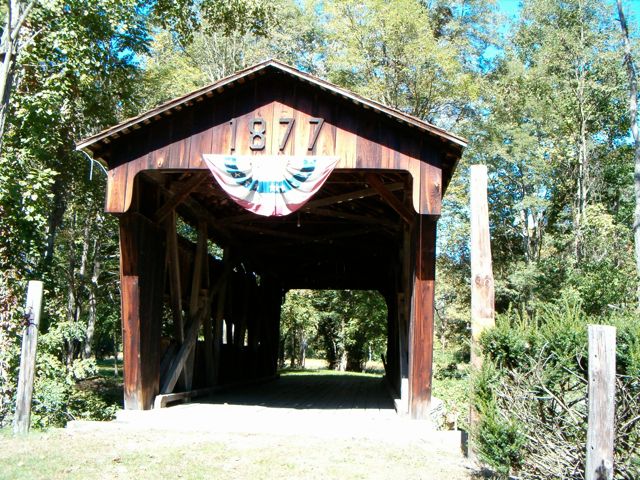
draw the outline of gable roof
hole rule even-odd
[[[114,139],[140,128],[176,111],[189,106],[205,97],[211,97],[222,92],[226,89],[273,70],[285,73],[299,80],[336,95],[363,107],[385,115],[394,120],[422,131],[438,138],[458,151],[467,146],[467,141],[461,137],[401,111],[387,106],[379,102],[368,99],[276,60],[270,59],[254,65],[216,82],[185,95],[171,100],[159,106],[77,142],[76,149],[91,153],[100,148]]]

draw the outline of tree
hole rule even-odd
[[[633,224],[635,247],[636,273],[638,277],[638,289],[637,293],[639,307],[640,305],[640,134],[638,126],[638,88],[637,73],[631,47],[630,35],[623,9],[621,0],[617,0],[618,19],[620,24],[621,33],[624,46],[624,63],[626,67],[629,87],[629,119],[634,148],[634,174],[635,210]]]
[[[75,141],[138,112],[141,104],[137,87],[142,69],[137,59],[148,50],[151,30],[164,21],[169,2],[140,0],[86,0],[31,2],[12,0],[3,19],[8,26],[3,33],[5,80],[5,109],[0,112],[5,123],[0,161],[0,300],[3,305],[0,335],[0,424],[4,421],[12,391],[16,333],[20,319],[20,303],[26,278],[43,278],[47,287],[47,300],[41,328],[52,333],[48,351],[70,372],[91,371],[74,367],[88,364],[80,357],[92,355],[92,336],[106,334],[105,329],[95,327],[100,318],[118,318],[119,305],[117,279],[117,245],[114,219],[103,217],[104,179],[95,167],[96,176],[91,180],[92,165],[84,154],[75,151]],[[183,2],[192,5],[206,3],[211,9],[198,17],[203,21],[220,20],[219,28],[233,30],[246,12],[266,12],[269,8],[258,6],[247,11],[248,2]],[[261,20],[246,25],[258,28]],[[11,41],[10,54],[5,50]]]
[[[331,81],[388,105],[449,129],[455,128],[471,114],[473,103],[479,96],[479,79],[470,55],[465,60],[463,51],[469,51],[470,35],[465,35],[465,23],[456,18],[454,11],[438,3],[439,7],[431,10],[425,4],[412,0],[389,2],[374,0],[364,2],[350,1],[343,2],[327,2],[327,47],[325,53],[328,76]],[[469,10],[487,2],[473,2]]]
[[[2,54],[2,60],[0,66],[0,153],[2,150],[2,145],[13,83],[16,64],[19,58],[22,48],[30,43],[38,32],[34,32],[25,40],[22,35],[22,28],[30,13],[36,3],[36,0],[23,1],[21,0],[9,0],[6,4],[7,9],[4,27],[2,37],[0,41],[0,51]]]

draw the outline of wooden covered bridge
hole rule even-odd
[[[293,288],[379,290],[388,304],[387,380],[406,399],[412,418],[425,418],[431,400],[434,307],[436,226],[441,210],[441,200],[465,145],[465,140],[413,117],[347,91],[271,59],[142,114],[80,142],[77,146],[108,167],[106,211],[119,217],[120,230],[125,409],[150,409],[156,396],[275,376],[277,367],[280,311],[285,292]],[[176,232],[188,224],[197,240],[188,241]],[[225,252],[216,257],[214,244]]]

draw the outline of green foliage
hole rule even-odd
[[[439,15],[437,9],[431,10],[422,3],[411,0],[388,2],[380,0],[327,2],[328,30],[327,70],[332,81],[389,105],[450,129],[467,116],[469,105],[479,97],[481,81],[465,62],[464,53],[468,53],[469,46],[464,36],[465,30],[452,9],[447,9],[447,15]],[[473,2],[468,11],[476,13],[478,7],[483,8],[486,2]],[[481,15],[475,20],[484,26]]]
[[[477,440],[479,444],[478,455],[485,461],[490,461],[495,468],[498,475],[507,479],[511,471],[518,471],[523,461],[523,447],[526,440],[517,421],[513,419],[506,419],[498,414],[497,408],[486,408],[483,412],[479,423]]]
[[[27,280],[37,278],[45,282],[45,300],[41,326],[44,349],[39,365],[34,404],[34,422],[41,427],[61,424],[72,418],[87,415],[96,418],[110,416],[111,409],[87,391],[79,392],[74,383],[92,373],[89,362],[97,346],[100,353],[115,353],[119,342],[119,311],[117,219],[103,215],[105,178],[97,165],[90,166],[85,155],[75,151],[75,141],[138,112],[141,102],[138,94],[141,74],[140,57],[148,52],[151,36],[157,25],[171,25],[176,36],[187,39],[183,28],[204,21],[229,33],[237,29],[259,31],[268,24],[270,8],[248,2],[180,2],[185,10],[179,11],[175,2],[136,0],[49,0],[35,3],[23,27],[20,52],[16,60],[7,126],[2,141],[0,170],[0,424],[7,422],[15,389],[22,301]],[[204,15],[193,15],[199,5]]]
[[[309,349],[309,354],[319,354],[327,360],[331,369],[362,371],[367,360],[371,358],[379,359],[386,349],[386,304],[381,295],[376,292],[344,290],[339,291],[331,290],[312,291],[308,290],[293,290],[288,293],[282,309],[281,322],[281,365],[283,365],[285,356],[291,359],[291,366],[301,365],[303,344]]]
[[[473,433],[482,459],[503,475],[516,473],[523,478],[580,478],[584,467],[583,450],[587,421],[587,324],[605,321],[617,326],[617,364],[618,382],[616,396],[616,478],[633,478],[637,473],[637,452],[640,445],[640,427],[638,421],[640,385],[638,381],[640,328],[633,314],[617,315],[607,319],[589,317],[577,302],[566,299],[542,306],[535,316],[523,319],[514,312],[500,317],[496,328],[486,332],[481,339],[485,364],[474,380],[473,405],[481,417],[477,430]]]

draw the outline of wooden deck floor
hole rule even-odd
[[[324,410],[354,410],[387,411],[394,412],[394,405],[382,378],[377,376],[345,375],[307,372],[301,373],[286,374],[273,381],[217,393],[206,399],[198,399],[199,402],[215,404],[240,405],[250,405],[271,408]]]
[[[78,430],[98,428],[132,430],[150,430],[199,433],[205,435],[257,435],[355,440],[359,439],[406,445],[416,445],[460,456],[461,432],[433,430],[428,422],[413,420],[397,414],[382,377],[318,373],[286,374],[274,381],[215,393],[207,398],[197,398],[188,403],[148,411],[124,410],[119,412],[114,422],[72,422],[71,428]]]

